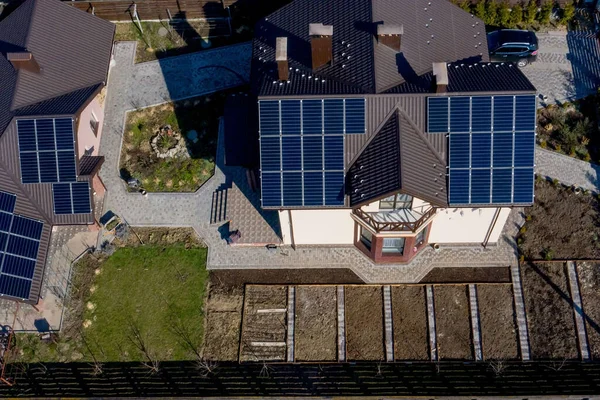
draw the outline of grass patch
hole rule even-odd
[[[37,334],[18,335],[11,361],[26,362],[111,361],[187,360],[196,358],[201,352],[203,334],[205,293],[208,277],[205,266],[207,249],[198,246],[153,244],[135,247],[119,248],[109,259],[90,255],[86,256],[75,266],[71,301],[67,319],[60,334],[56,335],[50,343],[41,342]]]

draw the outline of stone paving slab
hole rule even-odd
[[[589,190],[594,193],[599,193],[599,188],[600,166],[548,150],[542,148],[538,146],[536,150],[535,164],[536,162],[535,172],[542,177],[553,179],[557,179],[562,183],[568,186],[574,185]]]

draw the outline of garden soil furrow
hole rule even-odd
[[[498,360],[517,359],[519,356],[518,335],[512,289],[511,285],[506,284],[502,285],[477,285],[477,289],[480,321],[483,355],[484,360]]]
[[[577,262],[577,267],[584,314],[584,319],[586,327],[588,342],[591,358],[595,360],[600,359],[600,263]]]
[[[394,342],[394,356],[395,360],[429,360],[427,317],[425,293],[424,286],[392,286],[392,314]]]
[[[382,288],[379,286],[346,286],[345,292],[346,333],[347,349],[347,360],[384,360],[384,326],[383,309]]]
[[[434,291],[437,343],[440,360],[456,359],[473,359],[472,331],[471,330],[469,304],[469,299],[467,286],[459,285],[461,286],[435,286]]]
[[[337,288],[333,286],[297,286],[296,291],[295,357],[297,361],[335,361],[337,357]]]

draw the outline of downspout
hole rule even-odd
[[[483,243],[482,244],[484,248],[486,248],[492,233],[494,229],[500,214],[501,210],[501,208],[497,208],[493,218],[492,223],[487,233]]]
[[[296,250],[293,225],[292,216],[291,210],[288,209],[288,215],[290,231],[291,241],[291,246],[293,250]]]

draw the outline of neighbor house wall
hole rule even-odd
[[[439,210],[433,220],[428,243],[483,243],[490,229],[497,209],[495,208],[448,208]],[[504,226],[510,213],[510,208],[501,208],[500,213],[487,243],[493,243],[497,242]]]
[[[80,113],[77,123],[77,130],[78,156],[82,157],[85,153],[86,148],[93,148],[93,153],[90,155],[98,155],[98,153],[104,118],[104,110],[96,98],[94,98]],[[93,112],[99,122],[98,132],[95,135],[90,124]]]
[[[350,245],[354,243],[354,221],[351,217],[351,209],[331,209],[329,210],[290,210],[279,211],[280,222],[284,244],[292,244],[292,233],[289,227],[293,226],[293,232],[294,244],[299,245],[315,244],[322,245]]]

